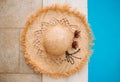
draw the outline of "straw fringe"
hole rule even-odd
[[[88,61],[89,56],[92,52],[93,51],[89,49],[89,53],[86,54],[86,56],[82,62],[83,63],[78,64],[80,65],[74,68],[74,69],[64,73],[51,73],[48,71],[46,71],[42,69],[33,62],[30,57],[28,53],[27,55],[26,48],[26,43],[25,45],[26,37],[25,39],[27,31],[29,27],[33,22],[41,13],[46,12],[49,10],[51,10],[58,11],[58,10],[62,12],[66,12],[71,13],[75,15],[80,19],[81,19],[81,20],[84,24],[88,33],[90,47],[90,49],[92,45],[93,46],[92,42],[94,38],[93,39],[92,33],[87,23],[85,16],[80,13],[80,12],[74,10],[68,9],[70,8],[66,5],[62,6],[56,5],[54,5],[50,7],[41,8],[37,11],[35,15],[32,15],[26,23],[26,24],[22,33],[21,40],[22,47],[24,54],[24,56],[26,60],[27,64],[28,64],[33,68],[35,72],[40,73],[41,73],[45,74],[54,78],[65,77],[67,77],[75,73],[76,73],[82,69],[82,68]]]

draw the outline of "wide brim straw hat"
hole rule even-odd
[[[75,73],[80,71],[84,65],[88,62],[89,56],[91,53],[91,49],[90,49],[93,38],[91,32],[90,28],[86,19],[84,15],[79,12],[75,10],[70,9],[67,5],[63,6],[53,5],[54,6],[47,7],[40,9],[28,19],[25,26],[23,30],[21,39],[22,47],[26,61],[37,73],[40,73],[48,75],[55,78],[60,77],[66,77],[71,75]]]

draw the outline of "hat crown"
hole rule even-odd
[[[44,41],[44,45],[46,52],[50,55],[55,55],[56,56],[65,54],[65,50],[66,51],[72,47],[72,45],[71,47],[73,39],[73,35],[72,31],[69,29],[70,28],[59,24],[58,25],[48,28],[48,29],[45,34]]]

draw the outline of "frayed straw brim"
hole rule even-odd
[[[89,56],[91,53],[90,46],[91,48],[92,44],[91,46],[93,38],[91,32],[91,31],[86,20],[85,16],[80,13],[80,12],[73,10],[69,9],[68,6],[62,6],[54,5],[50,7],[46,7],[42,9],[39,9],[35,14],[30,17],[26,24],[22,33],[21,41],[22,45],[22,47],[26,61],[34,70],[35,71],[38,73],[42,73],[50,76],[55,78],[62,77],[66,77],[71,75],[79,71],[80,71],[80,70],[88,61]],[[45,18],[45,15],[49,17],[50,14],[50,17],[52,12],[54,16],[54,17],[58,18],[61,16],[56,17],[53,12],[57,12],[62,15],[62,14],[67,15],[68,19],[73,15],[73,19],[74,19],[74,16],[75,18],[81,20],[75,24],[78,24],[79,22],[81,22],[79,23],[83,25],[81,26],[83,31],[83,34],[85,38],[83,38],[83,43],[86,47],[85,51],[83,46],[84,53],[82,55],[82,60],[79,60],[75,59],[76,63],[75,61],[76,64],[72,65],[71,64],[63,63],[62,65],[58,65],[58,66],[53,63],[46,63],[46,57],[42,57],[42,58],[38,56],[37,57],[35,53],[36,51],[36,50],[32,48],[30,41],[31,43],[32,39],[32,36],[33,38],[32,32],[40,28],[37,28],[38,25],[36,24],[41,23],[38,21],[46,21],[50,19]],[[80,56],[78,55],[82,53],[80,53],[76,56]],[[44,56],[45,54],[46,53],[42,54]],[[73,20],[69,20],[72,21],[73,21]],[[85,42],[87,43],[84,43]]]

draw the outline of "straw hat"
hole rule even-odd
[[[77,72],[85,65],[88,60],[90,53],[91,53],[90,48],[90,44],[92,40],[90,29],[86,20],[84,16],[80,13],[74,10],[69,9],[68,6],[59,6],[53,5],[55,6],[46,7],[42,9],[40,9],[33,15],[30,18],[27,22],[23,31],[21,39],[24,55],[25,58],[27,62],[36,72],[41,73],[54,77],[62,77],[69,76]]]

